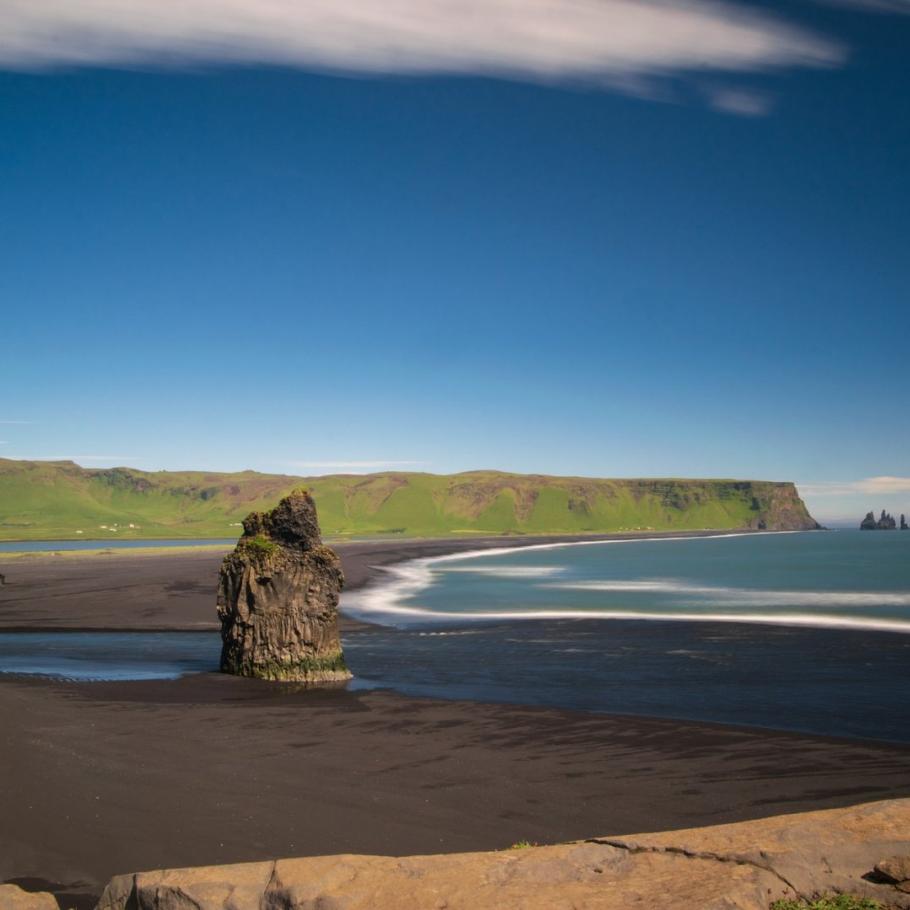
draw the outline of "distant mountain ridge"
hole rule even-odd
[[[396,535],[417,537],[480,534],[585,534],[635,530],[753,529],[796,530],[818,528],[792,483],[748,480],[653,479],[603,479],[474,471],[450,475],[398,472],[304,478],[247,471],[236,473],[142,471],[130,468],[88,469],[69,461],[43,462],[0,459],[0,539],[234,537],[240,534],[239,522],[251,511],[268,509],[294,488],[305,484],[315,499],[323,532],[329,536]]]

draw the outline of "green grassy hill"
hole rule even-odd
[[[295,486],[307,486],[316,500],[324,534],[336,537],[370,535],[434,536],[481,534],[577,534],[631,530],[669,530],[765,528],[774,530],[816,527],[792,484],[761,481],[663,479],[595,479],[478,471],[449,475],[395,472],[366,475],[335,475],[310,478],[254,473],[144,472],[128,468],[84,469],[72,462],[25,462],[0,459],[0,539],[231,537],[240,534],[239,522],[249,511],[268,509]]]

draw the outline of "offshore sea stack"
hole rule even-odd
[[[222,629],[221,671],[226,673],[269,680],[296,681],[312,684],[341,681],[352,678],[344,662],[338,629],[337,605],[344,580],[337,554],[322,543],[315,504],[311,496],[303,489],[294,491],[269,513],[251,513],[243,522],[244,533],[233,551],[224,559],[220,573],[217,607]]]
[[[882,509],[880,518],[876,521],[873,511],[868,512],[860,525],[860,530],[896,530],[897,524],[893,516]],[[906,523],[902,514],[901,519],[901,529],[905,528]]]

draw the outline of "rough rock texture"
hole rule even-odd
[[[265,679],[319,683],[346,680],[351,676],[344,662],[337,624],[337,606],[344,579],[336,552],[322,544],[315,505],[308,492],[297,490],[281,501],[271,513],[251,513],[243,522],[244,532],[235,549],[224,560],[221,568],[217,604],[222,627],[221,671]]]
[[[877,878],[885,883],[894,885],[903,892],[910,893],[910,854],[906,854],[887,858],[877,863],[874,869]]]
[[[565,845],[476,853],[401,858],[341,855],[124,875],[110,880],[97,910],[262,910],[503,910],[625,910],[636,906],[652,910],[768,910],[769,902],[781,897],[812,897],[838,891],[876,898],[889,908],[910,908],[910,896],[872,872],[882,857],[904,855],[910,847],[910,798],[706,828],[618,837],[600,837]]]
[[[0,910],[59,910],[58,904],[54,896],[47,892],[28,892],[14,884],[1,884],[0,889]]]

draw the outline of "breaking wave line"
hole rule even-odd
[[[475,610],[453,613],[405,603],[434,584],[442,573],[461,572],[505,578],[548,578],[565,570],[561,567],[451,567],[450,563],[523,551],[597,545],[604,546],[643,541],[664,542],[740,537],[744,535],[726,533],[698,537],[642,538],[600,541],[577,541],[471,551],[413,560],[399,565],[382,567],[389,580],[344,595],[344,611],[374,620],[380,617],[425,622],[503,621],[545,619],[603,619],[743,623],[866,630],[880,630],[910,633],[910,615],[906,620],[868,616],[848,616],[809,612],[768,612],[735,610],[744,607],[910,607],[910,592],[767,590],[694,584],[667,578],[542,583],[536,588],[630,594],[649,593],[677,595],[670,609],[634,609],[625,604],[619,609],[605,605],[588,609],[555,606],[536,609]],[[688,609],[672,610],[674,604]],[[693,606],[711,610],[692,611]],[[737,612],[722,611],[724,605]]]

